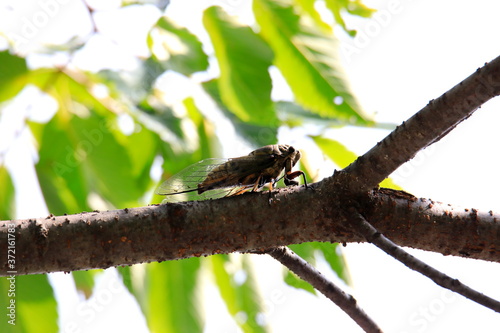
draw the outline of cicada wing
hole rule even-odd
[[[198,187],[214,169],[227,162],[229,159],[223,159],[209,158],[211,159],[206,159],[189,166],[173,176],[166,180],[156,189],[155,193],[159,195],[164,195],[165,197],[162,203],[213,199],[223,197],[229,195],[234,191],[234,187],[239,184],[233,184],[233,186],[229,186],[212,189],[199,194]]]

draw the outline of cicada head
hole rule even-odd
[[[283,145],[276,145],[279,151],[283,158],[288,158],[291,162],[291,167],[295,166],[296,163],[300,160],[301,156],[301,155],[300,151],[294,148],[293,146],[287,145],[281,144]]]

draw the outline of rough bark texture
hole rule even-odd
[[[328,178],[307,190],[303,187],[281,189],[269,200],[269,193],[253,193],[219,200],[161,205],[102,212],[93,212],[64,216],[49,216],[45,218],[0,222],[0,251],[7,253],[7,226],[15,224],[17,274],[30,274],[100,268],[154,261],[161,261],[224,253],[264,250],[271,247],[313,241],[340,242],[365,242],[364,238],[358,235],[346,221],[340,201],[334,199],[341,193],[333,184],[333,178]],[[463,209],[425,199],[418,199],[401,191],[383,190],[370,192],[362,201],[361,212],[374,226],[397,244],[452,255],[500,262],[500,215],[492,212],[482,212],[472,209]],[[9,270],[6,257],[1,257],[1,275],[7,275]]]

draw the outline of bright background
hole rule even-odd
[[[358,30],[358,37],[353,39],[340,29],[336,30],[341,42],[343,60],[355,93],[366,110],[375,113],[378,121],[400,123],[469,75],[486,62],[500,55],[500,45],[498,41],[500,4],[493,1],[368,1],[364,4],[380,11],[370,20],[355,18],[347,21],[349,27]],[[347,287],[320,264],[322,271],[353,294],[364,309],[386,332],[496,332],[500,326],[500,316],[492,311],[438,287],[421,275],[410,270],[369,244],[348,244],[344,249],[353,281],[352,287]],[[497,176],[500,159],[497,152],[500,99],[494,99],[486,104],[469,119],[438,143],[424,151],[393,174],[392,178],[407,191],[417,196],[468,207],[494,211],[500,207],[498,191],[500,180]],[[109,269],[99,280],[93,297],[87,301],[73,289],[71,277],[61,273],[51,274],[59,302],[60,326],[62,332],[148,331],[138,306],[119,281],[115,269]],[[355,332],[360,330],[346,315],[322,296],[316,297],[301,290],[292,289],[281,282],[281,266],[266,256],[255,256],[255,271],[267,309],[267,320],[276,332],[324,331]],[[134,66],[131,54],[147,54],[144,35],[161,14],[154,6],[137,11],[130,8],[118,10],[119,2],[109,1],[100,3],[94,5],[110,9],[96,17],[107,37],[94,37],[75,62],[83,69],[96,70],[103,68],[130,68]],[[414,250],[409,251],[435,267],[496,299],[500,299],[500,265]],[[90,32],[89,18],[81,16],[82,4],[60,1],[47,25],[34,33],[34,37],[17,51],[24,53],[50,43],[56,44],[78,31],[82,36]],[[240,15],[242,21],[248,23],[249,1],[172,1],[166,13],[193,32],[202,34],[201,14],[204,8],[214,4],[222,6],[232,15]],[[202,300],[206,309],[206,332],[238,332],[210,280],[206,279]],[[29,169],[18,171],[16,181],[19,186],[19,218],[43,216],[48,213],[34,184],[34,175]],[[43,1],[3,1],[0,10],[0,31],[21,31],[24,18],[35,16]],[[347,145],[358,154],[362,154],[385,136],[388,131],[360,128],[344,128],[331,131],[331,136]],[[23,109],[35,100],[44,104],[42,97],[28,91],[11,107]],[[19,147],[8,152],[26,158],[19,168],[30,165],[30,151],[25,148],[26,140],[16,140]],[[12,127],[0,129],[0,151],[4,148],[20,120],[12,119]],[[37,65],[65,62],[65,58],[39,56],[31,60]],[[280,142],[295,144],[293,132],[281,131]],[[288,94],[276,77],[274,97],[282,97]],[[319,158],[318,167],[323,174],[331,174],[332,166]],[[239,146],[228,147],[226,152],[230,157],[241,151]],[[171,78],[166,77],[164,84],[172,86]],[[307,143],[298,143],[299,148],[308,149]],[[187,81],[180,89],[190,89]]]

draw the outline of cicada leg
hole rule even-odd
[[[305,173],[302,171],[298,170],[298,171],[291,172],[291,171],[286,172],[285,176],[284,177],[284,181],[285,185],[290,186],[292,185],[295,186],[299,184],[298,181],[292,180],[302,175],[305,187],[308,188],[307,182],[306,180]]]

